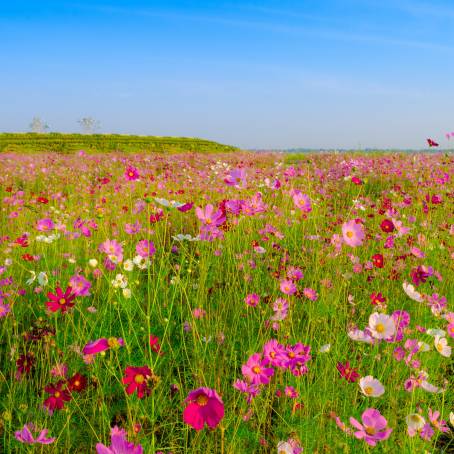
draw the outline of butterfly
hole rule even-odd
[[[437,147],[440,145],[431,139],[429,138],[428,138],[427,140],[429,147]]]

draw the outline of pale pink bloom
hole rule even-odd
[[[352,247],[356,247],[362,245],[365,237],[364,229],[361,223],[358,223],[354,220],[350,220],[342,225],[342,233],[344,242],[348,245]]]
[[[396,333],[396,328],[395,323],[393,317],[376,312],[371,314],[369,318],[369,329],[373,337],[381,340],[388,339]]]
[[[374,378],[370,376],[362,377],[359,381],[359,385],[363,394],[368,397],[378,397],[384,394],[385,391],[383,386],[379,380]]]

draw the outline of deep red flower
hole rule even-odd
[[[50,201],[45,197],[41,196],[37,198],[37,202],[39,203],[46,204]]]
[[[82,392],[87,386],[87,378],[79,373],[77,373],[67,381],[68,390],[72,392]]]
[[[370,295],[370,301],[372,305],[377,305],[381,306],[386,300],[385,296],[384,298],[381,292],[379,293],[375,293],[375,292]]]
[[[372,256],[372,261],[375,267],[379,268],[383,268],[384,264],[384,259],[382,254],[376,254]]]
[[[31,352],[24,354],[20,355],[16,362],[17,370],[16,376],[18,379],[24,374],[29,374],[34,366],[35,361],[35,357],[33,353]]]
[[[164,353],[161,350],[161,346],[159,342],[159,338],[156,336],[150,335],[149,341],[151,349],[156,353],[158,353],[161,357]]]
[[[28,242],[28,236],[25,234],[20,237],[19,237],[13,242],[16,244],[22,247],[26,247],[29,245]]]
[[[338,362],[336,367],[340,373],[342,378],[344,378],[349,382],[353,383],[354,382],[358,379],[359,375],[356,368],[351,367],[351,366],[348,360],[345,364]]]
[[[32,261],[34,261],[35,257],[27,253],[21,256],[23,260],[31,262]]]
[[[61,409],[64,407],[64,403],[71,400],[71,396],[68,390],[63,388],[66,383],[64,381],[60,381],[55,384],[50,384],[45,387],[45,392],[51,395],[44,402],[44,404],[48,409],[52,411],[56,409]]]
[[[149,395],[151,391],[148,380],[153,377],[153,373],[148,366],[138,367],[128,366],[125,370],[125,374],[122,380],[123,384],[127,384],[126,391],[128,395],[133,394],[136,390],[138,398],[142,398],[146,395]]]
[[[56,294],[48,293],[47,297],[51,300],[45,303],[51,312],[56,312],[59,310],[63,313],[67,311],[67,309],[73,307],[75,303],[73,302],[75,298],[75,294],[72,293],[72,287],[68,286],[64,294],[59,286],[56,289]]]
[[[363,181],[359,178],[355,176],[351,178],[351,181],[356,185],[362,185],[363,183]]]
[[[386,219],[382,221],[380,225],[382,231],[388,233],[393,232],[395,229],[395,227],[392,221],[388,219]]]

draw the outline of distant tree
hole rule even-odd
[[[48,131],[49,127],[48,124],[43,121],[40,117],[34,117],[31,122],[29,126],[32,132],[37,133],[44,133],[47,129]]]
[[[78,122],[82,129],[83,133],[88,134],[93,134],[96,130],[100,128],[100,122],[91,117],[85,117],[79,120],[78,121]]]

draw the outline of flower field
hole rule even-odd
[[[451,306],[454,295],[454,156],[441,154],[337,153],[295,155],[238,152],[222,154],[71,154],[0,154],[0,453],[158,453],[204,453],[445,453],[454,452],[453,361],[454,313]]]

